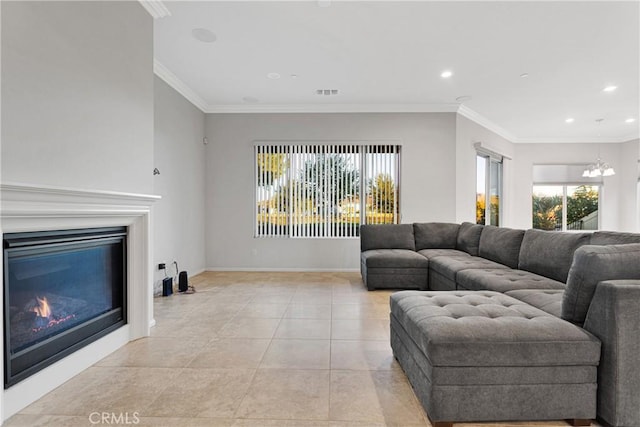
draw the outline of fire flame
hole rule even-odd
[[[47,301],[46,297],[40,298],[36,295],[36,301],[38,302],[38,306],[33,308],[32,311],[36,313],[38,317],[46,318],[50,318],[52,314],[50,306]]]

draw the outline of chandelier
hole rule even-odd
[[[603,176],[603,177],[615,175],[615,170],[607,163],[602,161],[598,155],[596,162],[588,165],[585,169],[582,175],[584,177],[594,178],[596,177]],[[604,119],[601,118],[596,120],[599,130],[601,124]],[[600,132],[598,132],[598,136],[600,136]]]
[[[588,165],[584,171],[582,176],[592,178],[602,176],[607,177],[605,176],[610,176],[615,175],[615,171],[608,163],[604,162],[598,157],[595,163]]]

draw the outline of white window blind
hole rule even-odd
[[[359,224],[369,223],[382,224],[399,222],[399,189],[400,145],[296,145],[260,144],[255,146],[256,206],[255,236],[260,237],[327,238],[348,238],[359,236]]]

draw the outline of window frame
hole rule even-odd
[[[533,189],[537,186],[552,187],[562,187],[562,221],[560,230],[552,230],[572,233],[593,232],[602,230],[602,209],[603,191],[604,183],[602,182],[587,183],[581,182],[550,182],[540,183],[534,182],[532,185],[532,195],[531,199],[532,203],[531,208],[531,214],[533,217],[533,199],[534,193]],[[581,187],[579,186],[598,187],[598,211],[597,221],[598,227],[595,229],[584,230],[586,229],[572,230],[568,229],[568,187]]]
[[[485,172],[484,177],[485,181],[484,186],[485,203],[484,222],[482,225],[494,225],[499,227],[503,223],[504,175],[504,156],[498,154],[480,147],[476,147],[476,191],[478,184],[478,159],[484,159],[485,167]],[[497,224],[492,224],[491,194],[492,186],[491,176],[494,169],[494,164],[497,169],[497,179],[498,183],[496,187],[498,190],[498,207]],[[477,192],[476,194],[476,212],[477,210]],[[478,224],[478,218],[476,217],[476,224]]]
[[[254,175],[253,183],[254,203],[254,238],[329,239],[350,239],[359,238],[359,225],[369,223],[367,219],[369,203],[367,198],[372,197],[368,183],[380,175],[387,174],[385,166],[396,173],[390,173],[394,187],[393,224],[401,224],[401,193],[402,145],[395,141],[276,141],[254,141],[253,147]],[[323,221],[315,225],[311,233],[306,227],[301,235],[299,228],[301,224],[295,211],[287,209],[284,213],[288,231],[277,233],[271,223],[267,225],[268,232],[260,232],[260,227],[264,227],[264,223],[260,220],[261,209],[260,204],[267,202],[267,213],[269,209],[269,199],[261,198],[260,168],[258,158],[259,154],[282,154],[286,156],[286,167],[281,176],[285,177],[289,200],[295,200],[299,203],[302,199],[295,199],[298,190],[293,188],[301,166],[314,155],[340,155],[353,153],[357,157],[353,165],[359,176],[358,190],[359,218],[355,231],[348,233],[333,233],[333,227],[338,223],[333,220],[335,214],[322,211],[320,215]],[[393,155],[386,163],[379,159],[368,160],[367,156],[372,154]],[[293,155],[302,156],[303,161],[299,158],[292,160]],[[333,184],[331,175],[325,178]],[[333,191],[329,197],[324,197],[325,201],[333,197]],[[369,171],[373,171],[373,176],[368,178]],[[350,195],[340,193],[338,197]],[[295,163],[297,167],[293,167],[291,163]],[[388,222],[372,222],[383,224]],[[319,150],[312,154],[312,150]]]

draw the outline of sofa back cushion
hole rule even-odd
[[[369,224],[360,226],[360,239],[362,252],[373,249],[402,249],[415,250],[414,233],[412,224]]]
[[[525,232],[520,250],[519,257],[518,268],[524,270],[544,276],[564,283],[567,281],[567,277],[573,260],[573,256],[576,249],[590,242],[591,236],[589,233],[570,233],[538,230],[534,229],[530,229]]]
[[[562,318],[579,325],[583,324],[598,283],[605,280],[640,279],[640,244],[623,244],[602,246],[586,245],[579,248],[575,251],[573,262],[568,275],[567,284],[562,303]],[[615,311],[615,306],[610,308]]]
[[[519,230],[507,228],[502,228],[490,225],[486,225],[483,230],[480,238],[479,251],[479,256],[499,263],[515,269],[518,267],[518,261],[520,249],[524,234],[524,230]]]
[[[460,224],[433,222],[431,223],[414,223],[415,250],[417,251],[425,249],[456,249],[456,241]]]
[[[636,233],[630,233],[607,231],[597,231],[592,234],[590,244],[593,245],[626,244],[635,243],[640,243],[640,234]]]
[[[456,241],[456,249],[466,252],[473,256],[478,256],[480,238],[484,227],[483,225],[475,224],[467,222],[463,222],[459,228]]]

